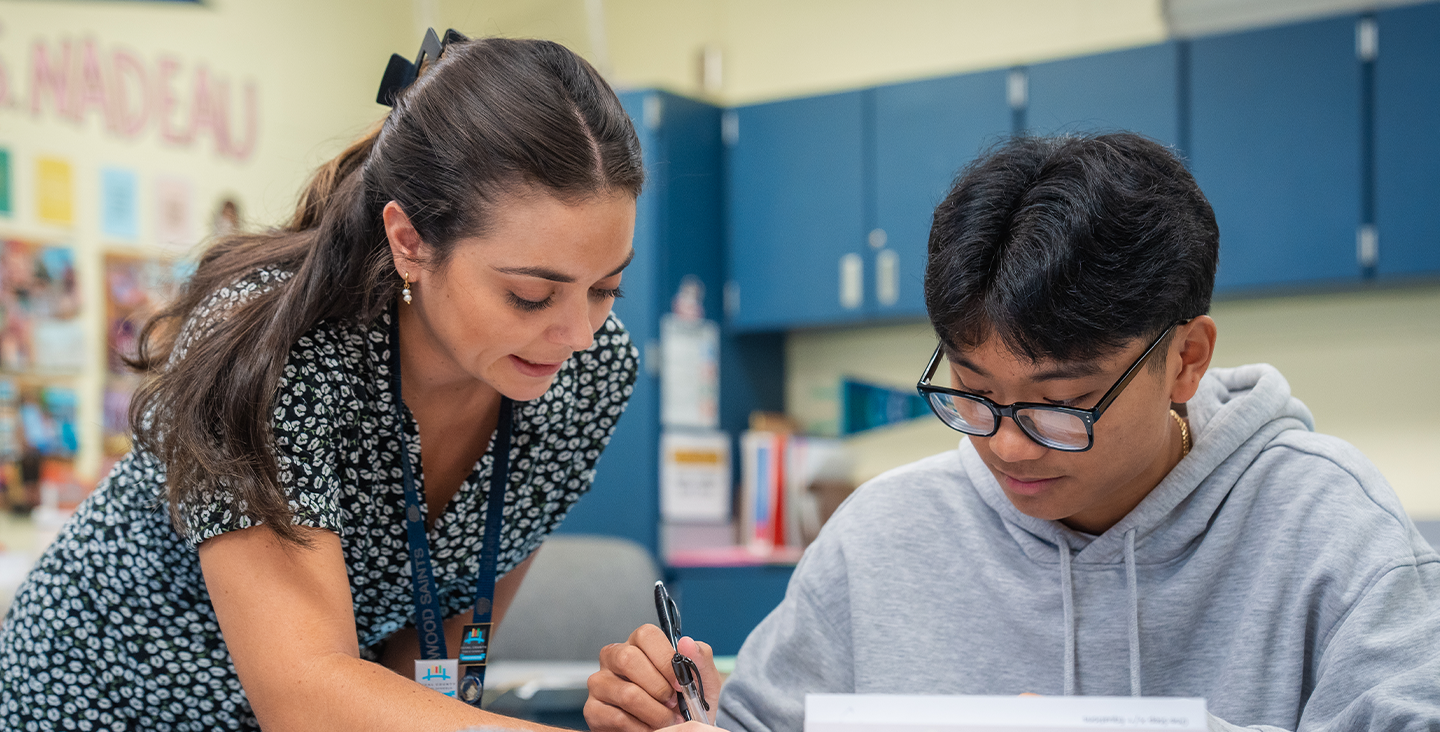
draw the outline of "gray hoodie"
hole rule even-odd
[[[1241,725],[1288,730],[1440,730],[1440,556],[1421,538],[1382,476],[1356,449],[1340,440],[1312,432],[1313,419],[1274,367],[1256,365],[1210,371],[1188,408],[1194,448],[1133,511],[1101,536],[1088,536],[1017,511],[967,440],[956,449],[889,472],[862,486],[833,517],[797,567],[784,600],[749,636],[720,700],[720,726],[733,730],[801,730],[806,692],[1197,696],[1206,698],[1216,730]]]

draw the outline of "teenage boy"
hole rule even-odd
[[[925,284],[927,307],[940,342],[919,386],[942,421],[968,436],[956,449],[889,472],[866,484],[838,511],[798,565],[783,602],[749,636],[719,700],[719,726],[732,730],[800,730],[806,692],[1197,696],[1207,698],[1213,729],[1345,730],[1440,730],[1440,556],[1422,539],[1379,472],[1350,444],[1312,432],[1312,417],[1274,368],[1264,365],[1209,370],[1217,328],[1207,315],[1218,253],[1218,230],[1210,207],[1181,162],[1167,148],[1135,135],[1014,139],[969,167],[934,214]],[[647,730],[676,723],[668,641],[650,626],[603,650],[586,712],[593,729]],[[701,662],[712,698],[718,682],[707,652],[684,643]],[[1363,375],[1345,387],[1364,400]]]

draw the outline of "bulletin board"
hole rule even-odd
[[[81,299],[78,292],[73,248],[58,244],[8,238],[0,252],[0,502],[23,511],[42,505],[58,509],[73,508],[84,496],[85,490],[76,478],[74,459],[79,446],[76,426],[77,394],[75,382],[84,366],[87,349],[80,317]]]

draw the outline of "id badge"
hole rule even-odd
[[[455,697],[458,689],[459,676],[458,661],[454,659],[445,659],[435,660],[415,660],[415,680],[422,685],[450,697]]]
[[[459,681],[459,699],[472,706],[480,707],[483,695],[483,674],[488,661],[488,647],[492,627],[492,623],[466,624],[463,629],[458,662],[459,669],[463,676]]]

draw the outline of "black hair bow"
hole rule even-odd
[[[392,55],[382,78],[376,101],[380,104],[393,107],[395,100],[402,91],[415,81],[424,63],[437,61],[449,43],[468,40],[464,35],[452,29],[446,30],[443,43],[432,27],[426,31],[418,54],[413,62],[397,54]]]

